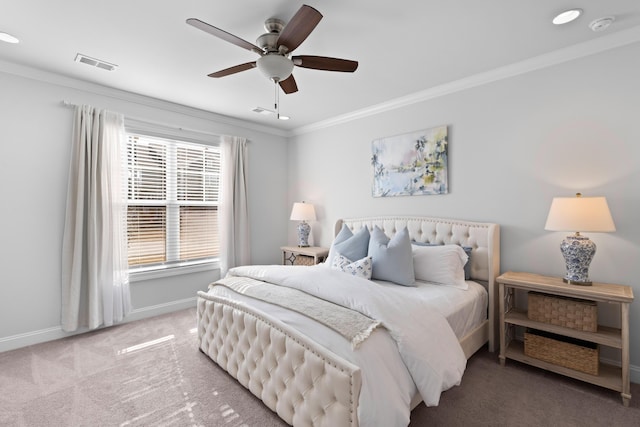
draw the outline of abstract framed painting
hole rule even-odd
[[[447,125],[391,137],[377,139],[372,141],[372,155],[371,162],[373,169],[373,178],[372,193],[373,197],[448,194],[448,138]]]

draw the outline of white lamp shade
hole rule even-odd
[[[312,221],[316,220],[316,216],[314,206],[310,204],[302,202],[296,202],[293,206],[290,218],[290,220],[307,221]]]
[[[607,202],[605,197],[582,197],[578,195],[575,197],[557,197],[553,199],[544,230],[557,231],[586,232],[612,232],[616,230]]]

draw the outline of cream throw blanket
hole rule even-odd
[[[371,333],[381,323],[356,311],[313,296],[299,290],[273,284],[247,277],[240,277],[228,276],[209,285],[210,290],[217,286],[223,286],[238,293],[295,311],[323,324],[335,331],[351,342],[352,348],[356,349]]]

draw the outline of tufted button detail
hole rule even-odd
[[[197,307],[198,325],[198,344],[201,350],[230,374],[288,423],[294,425],[352,425],[356,423],[355,410],[357,402],[353,395],[360,387],[360,374],[358,368],[346,361],[328,353],[312,341],[293,335],[284,328],[227,300],[222,301],[209,294],[199,295]]]

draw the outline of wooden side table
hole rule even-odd
[[[283,257],[283,265],[314,265],[323,262],[326,258],[329,252],[329,248],[317,247],[282,246],[281,248]]]
[[[558,277],[549,277],[535,274],[518,272],[508,272],[498,276],[500,312],[500,363],[504,366],[506,358],[511,359],[620,392],[624,406],[628,406],[631,398],[630,389],[629,327],[629,307],[634,298],[632,288],[624,285],[594,283],[590,286],[578,286],[565,283]],[[620,328],[614,328],[599,326],[597,332],[588,332],[529,319],[526,310],[518,310],[514,305],[514,290],[532,291],[555,296],[575,298],[592,301],[620,305]],[[600,363],[599,375],[593,375],[571,369],[525,355],[523,343],[516,340],[514,330],[516,326],[535,329],[606,346],[620,349],[621,353],[620,367]]]

